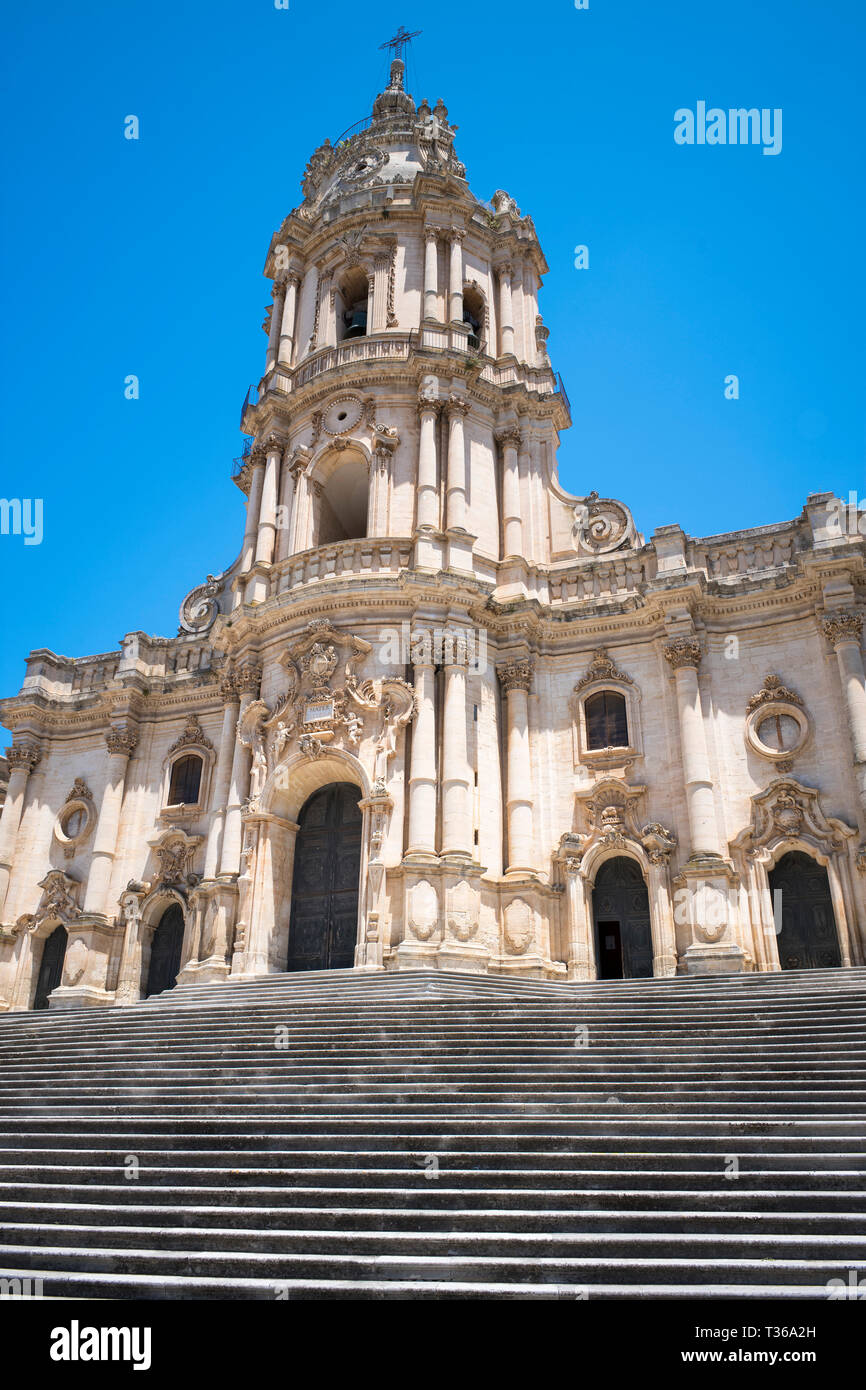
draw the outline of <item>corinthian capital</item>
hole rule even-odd
[[[831,617],[824,619],[822,625],[825,636],[834,648],[846,642],[854,642],[859,644],[861,638],[863,621],[861,614],[849,612],[835,614]]]
[[[257,660],[248,659],[236,667],[234,674],[234,679],[237,690],[242,694],[247,693],[257,695],[260,687],[262,672],[261,664]]]
[[[528,659],[521,659],[505,663],[497,668],[497,674],[507,694],[514,690],[521,690],[528,693],[531,688],[532,683],[533,663]]]
[[[678,637],[664,646],[664,655],[674,671],[688,667],[698,669],[702,656],[701,644],[696,638]]]
[[[137,731],[130,726],[111,728],[106,734],[106,741],[108,749],[110,755],[121,755],[128,758],[132,753],[137,745],[138,737]]]
[[[24,768],[29,774],[41,759],[41,751],[38,745],[34,743],[20,743],[6,749],[6,756],[11,768]]]
[[[448,414],[452,416],[464,416],[470,411],[470,402],[465,398],[456,394],[451,395],[447,403]]]
[[[497,442],[503,447],[513,447],[518,450],[521,443],[521,434],[519,429],[515,424],[504,428],[497,432],[496,437]]]

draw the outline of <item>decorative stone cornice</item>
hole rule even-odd
[[[77,800],[92,800],[92,793],[83,778],[76,778],[66,798],[66,803]]]
[[[803,703],[801,697],[792,690],[784,686],[780,677],[775,674],[768,674],[764,679],[764,687],[747,701],[747,712],[750,712],[766,704],[775,703],[793,704],[802,707]]]
[[[632,678],[623,671],[617,668],[605,648],[599,648],[595,652],[587,672],[580,678],[575,687],[575,691],[579,691],[588,685],[601,681],[616,681],[633,685]]]
[[[206,737],[196,714],[190,713],[185,728],[169,750],[170,755],[185,747],[192,746],[203,747],[209,749],[213,748],[212,742]]]
[[[702,649],[698,638],[680,637],[674,639],[663,648],[665,658],[669,663],[674,671],[686,668],[698,669],[702,658]]]
[[[530,659],[518,659],[504,664],[497,667],[497,674],[506,692],[510,693],[514,690],[521,690],[528,693],[532,686],[533,664]]]
[[[641,832],[641,842],[652,865],[665,865],[669,864],[671,853],[678,843],[675,835],[660,823],[655,822],[644,825]]]
[[[859,645],[862,633],[863,619],[860,613],[847,612],[835,614],[823,620],[822,627],[825,636],[834,648],[844,643],[853,642]]]
[[[134,750],[138,741],[137,731],[130,726],[120,728],[112,728],[105,734],[109,755],[121,755],[128,758]]]
[[[42,758],[41,750],[37,744],[26,743],[28,744],[18,744],[6,749],[6,756],[11,768],[15,769],[24,768],[29,774]]]

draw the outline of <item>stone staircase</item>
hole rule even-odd
[[[5,1015],[0,1022],[0,1276],[40,1279],[46,1296],[113,1299],[828,1298],[828,1280],[866,1276],[866,969],[575,985],[429,973],[328,972],[178,989],[132,1008]]]

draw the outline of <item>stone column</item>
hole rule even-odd
[[[858,612],[836,613],[824,619],[823,630],[836,655],[850,734],[857,785],[862,809],[866,814],[866,677],[861,646],[863,618]]]
[[[288,275],[285,288],[284,302],[281,315],[278,359],[279,365],[287,367],[291,366],[294,342],[294,330],[297,301],[297,294],[300,283],[300,275],[293,272]]]
[[[220,690],[224,701],[223,721],[211,799],[212,809],[206,845],[203,877],[205,882],[215,879],[219,867],[220,849],[225,821],[237,735],[237,727],[240,698],[232,675],[226,675],[221,682]]]
[[[384,331],[387,326],[387,313],[388,285],[391,263],[391,254],[376,255],[374,266],[373,314],[372,325],[368,327],[368,332],[378,333]]]
[[[514,331],[511,285],[512,265],[508,261],[496,267],[499,284],[500,356],[514,355]]]
[[[424,263],[424,319],[437,320],[438,298],[438,229],[427,226],[424,231],[425,256]]]
[[[121,914],[124,922],[125,930],[121,959],[115,991],[115,1001],[119,1006],[137,1002],[141,996],[142,953],[141,930],[141,897],[139,893],[125,892],[121,899]]]
[[[261,499],[255,559],[256,563],[271,563],[274,555],[276,532],[276,512],[280,467],[285,442],[277,436],[272,435],[268,438],[266,446],[266,462]]]
[[[497,672],[506,695],[507,790],[506,813],[507,837],[507,861],[506,874],[523,875],[534,872],[532,775],[529,742],[528,697],[532,681],[532,662],[527,659],[518,659],[498,667]]]
[[[109,754],[107,778],[102,797],[94,838],[92,855],[85,893],[83,908],[85,915],[111,916],[108,898],[112,870],[115,856],[127,765],[138,739],[137,731],[130,726],[111,728],[105,736]]]
[[[286,281],[285,276],[281,275],[275,279],[272,289],[272,305],[270,318],[266,364],[266,374],[270,373],[276,364],[279,351],[281,328],[286,291]]]
[[[596,978],[597,972],[595,958],[589,885],[580,871],[581,859],[579,855],[566,855],[563,862],[565,872],[568,918],[568,978],[575,980],[591,980]]]
[[[409,842],[407,854],[435,856],[437,817],[436,742],[434,690],[435,677],[431,633],[417,632],[413,634],[412,657],[414,670],[417,711],[412,731],[411,757],[409,783]]]
[[[711,772],[705,735],[698,679],[698,669],[702,655],[699,641],[691,637],[677,637],[665,646],[664,655],[674,671],[691,842],[691,857],[720,857],[721,851],[716,823]]]
[[[463,240],[466,233],[460,229],[453,229],[450,233],[450,274],[449,297],[449,318],[451,322],[461,323],[463,315]]]
[[[243,805],[249,794],[250,753],[235,736],[220,858],[220,875],[238,875],[240,871]],[[261,667],[256,661],[247,661],[237,668],[234,674],[234,683],[240,698],[238,717],[239,722],[251,701],[258,696],[261,677]]]
[[[470,779],[467,745],[466,673],[467,659],[466,644],[457,642],[444,653],[445,681],[442,739],[442,855],[454,855],[472,859],[472,837]]]
[[[514,425],[503,430],[496,436],[502,451],[503,558],[523,555],[523,538],[518,463],[518,450],[521,438],[519,429]]]
[[[437,530],[439,526],[439,506],[436,433],[437,421],[440,405],[438,401],[421,397],[418,404],[420,420],[420,434],[418,468],[417,526]]]
[[[14,857],[16,841],[22,815],[27,783],[30,773],[41,759],[41,751],[37,743],[16,743],[5,751],[11,768],[6,798],[0,817],[0,923],[2,920]]]
[[[463,397],[452,396],[448,403],[449,431],[446,511],[446,525],[448,530],[466,530],[466,476],[464,420],[470,405]]]
[[[678,958],[676,948],[676,936],[671,897],[669,869],[669,853],[649,851],[648,888],[652,916],[654,956],[653,961],[653,973],[656,978],[672,977],[676,975]]]
[[[254,446],[251,456],[251,473],[247,504],[245,529],[240,570],[242,574],[250,570],[255,560],[256,544],[265,468],[265,452],[258,446]]]

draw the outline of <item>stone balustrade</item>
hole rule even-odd
[[[562,570],[551,570],[549,581],[550,601],[553,605],[610,598],[620,599],[640,590],[642,586],[655,577],[655,558],[649,554],[645,556],[638,555],[623,559],[602,560]]]
[[[395,573],[412,565],[413,542],[407,538],[363,538],[344,541],[308,550],[289,557],[274,568],[270,576],[272,594],[344,579]]]

